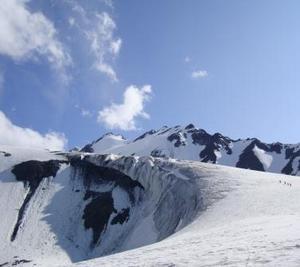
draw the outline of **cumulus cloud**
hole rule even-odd
[[[127,87],[124,93],[123,98],[123,103],[119,104],[112,103],[111,106],[105,108],[98,113],[98,122],[104,123],[107,128],[111,129],[132,130],[136,130],[136,118],[140,117],[145,118],[150,118],[149,114],[144,111],[145,102],[149,100],[152,90],[150,85],[145,85],[140,89],[132,84],[131,86]]]
[[[28,0],[2,0],[0,7],[0,54],[8,56],[16,60],[26,60],[43,56],[56,68],[61,70],[71,63],[71,59],[68,53],[64,49],[63,44],[57,40],[57,32],[52,22],[45,17],[41,12],[36,12],[34,13],[29,10],[27,6]]]
[[[192,72],[192,78],[197,79],[204,78],[208,76],[208,72],[205,70],[200,70]]]
[[[122,43],[121,39],[114,36],[115,35],[116,25],[114,21],[108,13],[104,12],[96,15],[96,20],[95,27],[87,31],[86,34],[90,43],[91,49],[95,56],[95,60],[94,67],[99,71],[103,73],[109,77],[114,82],[118,80],[116,73],[111,64],[111,61],[118,55],[121,48]]]
[[[36,148],[43,148],[53,150],[62,150],[65,148],[67,141],[64,135],[59,133],[54,132],[50,132],[43,135],[38,132],[33,130],[29,128],[23,128],[13,124],[5,115],[1,110],[0,112],[0,144],[17,146],[21,147]]]

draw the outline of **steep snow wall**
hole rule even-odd
[[[131,240],[138,240],[144,244],[154,240],[158,241],[168,236],[189,223],[197,213],[200,210],[204,208],[201,201],[201,197],[195,179],[190,179],[180,173],[176,167],[176,161],[168,161],[156,159],[149,157],[137,158],[139,157],[118,157],[114,160],[107,160],[115,156],[86,156],[85,159],[95,164],[119,170],[128,175],[134,180],[140,183],[144,188],[142,196],[143,206],[139,211],[139,229],[132,232]],[[145,236],[139,237],[140,231],[145,233],[149,233],[149,227],[151,224],[152,235],[149,236],[149,241],[145,240]],[[138,243],[133,246],[140,246]]]
[[[134,248],[159,241],[169,236],[190,223],[197,214],[207,206],[200,193],[197,178],[173,161],[148,157],[140,158],[131,156],[125,157],[110,155],[89,155],[78,153],[73,153],[57,155],[46,152],[41,153],[40,158],[34,153],[24,161],[17,151],[11,151],[7,149],[6,153],[11,153],[9,157],[2,154],[0,164],[0,212],[6,215],[4,220],[0,220],[0,264],[6,263],[11,264],[21,261],[29,261],[33,264],[42,264],[50,260],[52,265],[80,261],[110,254]],[[205,188],[205,183],[200,187]]]
[[[0,211],[2,215],[0,222],[0,265],[5,266],[89,266],[191,266],[207,265],[212,266],[245,266],[249,265],[280,266],[299,266],[300,218],[299,199],[300,180],[296,177],[245,170],[192,161],[183,161],[146,157],[103,155],[80,153],[51,153],[47,151],[14,149],[1,146],[0,161]],[[268,158],[259,148],[254,151],[268,164]],[[18,229],[13,239],[14,229]]]

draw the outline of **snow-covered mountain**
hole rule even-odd
[[[62,153],[0,146],[0,211],[2,215],[0,222],[0,266],[82,266],[86,267],[101,266],[257,266],[299,266],[300,258],[300,205],[300,178],[279,174],[273,174],[222,166],[196,161],[181,161],[173,159],[146,157],[91,154],[78,152]]]
[[[219,133],[209,134],[205,130],[196,128],[191,123],[185,127],[177,126],[172,128],[164,127],[156,131],[154,130],[149,131],[132,141],[125,140],[122,136],[115,135],[111,133],[105,135],[99,139],[83,147],[82,151],[99,153],[103,154],[108,153],[112,153],[122,155],[131,155],[161,157],[168,157],[185,160],[193,160],[249,169],[294,175],[300,175],[300,144],[283,144],[278,142],[270,144],[265,143],[255,138],[242,139],[234,140]]]
[[[110,155],[88,155],[76,152],[66,153],[52,153],[48,151],[21,149],[1,146],[0,159],[0,211],[3,215],[0,221],[0,266],[13,266],[17,263],[41,266],[47,265],[52,266],[89,259],[138,247],[162,240],[190,223],[200,210],[204,209],[207,205],[202,201],[195,184],[195,178],[189,179],[179,173],[175,162],[151,158],[125,157]]]

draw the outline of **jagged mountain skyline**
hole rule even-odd
[[[256,137],[267,142],[299,143],[298,107],[300,76],[299,54],[300,38],[298,32],[300,3],[292,0],[287,3],[254,0],[248,3],[233,1],[220,2],[191,0],[183,3],[179,0],[154,1],[134,0],[129,4],[119,0],[20,1],[14,0],[3,0],[0,16],[0,144],[16,144],[29,147],[45,147],[53,149],[63,149],[85,144],[99,133],[112,130],[131,138],[148,129],[192,122],[211,132],[220,132],[234,138]]]
[[[278,142],[270,143],[266,143],[256,138],[238,139],[234,140],[219,133],[210,134],[203,129],[197,128],[192,124],[188,124],[187,126],[163,127],[158,130],[150,130],[132,140],[126,140],[123,136],[110,133],[104,135],[91,143],[84,146],[80,151],[104,154],[110,153],[129,156],[129,155],[162,157],[168,157],[185,160],[193,160],[249,169],[296,175],[300,175],[300,143],[294,144],[285,144]]]
[[[204,265],[220,266],[253,265],[262,264],[268,266],[298,266],[299,258],[299,218],[300,210],[298,205],[300,184],[299,178],[288,175],[261,172],[211,164],[197,161],[178,160],[173,158],[112,155],[104,155],[76,151],[70,152],[51,152],[44,149],[26,149],[0,145],[0,212],[5,215],[0,222],[0,265],[10,267],[14,266],[69,267],[83,266],[87,267],[106,266],[166,266],[178,265],[199,266],[199,262]],[[168,142],[173,146],[181,147],[183,139],[178,142],[177,138]],[[138,139],[136,143],[142,142],[145,138]],[[195,140],[200,141],[199,136]]]

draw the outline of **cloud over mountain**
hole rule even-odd
[[[1,110],[0,112],[0,144],[17,146],[21,147],[32,148],[43,148],[53,150],[62,150],[66,147],[67,140],[63,134],[51,131],[45,134],[44,135],[32,129],[28,128],[23,128],[12,123]]]
[[[145,101],[149,101],[152,90],[150,85],[146,85],[139,89],[139,88],[131,84],[125,91],[123,97],[123,103],[119,104],[113,103],[109,106],[99,111],[98,118],[98,122],[103,122],[107,128],[111,129],[132,130],[136,130],[136,118],[140,117],[147,118],[151,117],[144,110]]]

